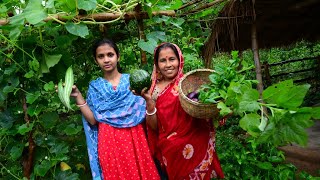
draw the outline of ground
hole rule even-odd
[[[308,129],[307,130],[309,137],[308,143],[307,147],[301,147],[297,145],[289,145],[281,147],[279,149],[285,152],[286,160],[286,161],[291,163],[295,165],[298,169],[300,171],[305,171],[314,176],[320,177],[320,120],[316,120],[314,126]]]

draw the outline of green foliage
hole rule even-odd
[[[210,83],[202,86],[200,90],[199,100],[204,103],[217,103],[220,110],[220,115],[225,116],[231,114],[241,117],[239,122],[239,126],[255,138],[255,143],[261,144],[269,142],[275,146],[285,145],[289,143],[296,143],[306,147],[307,139],[306,128],[311,127],[313,123],[312,119],[316,119],[319,110],[318,108],[306,107],[301,107],[305,96],[310,87],[310,84],[298,85],[294,85],[293,80],[288,80],[272,85],[263,91],[261,97],[258,92],[253,86],[257,81],[248,80],[243,73],[252,68],[239,60],[237,52],[233,52],[228,66],[221,66],[217,65],[214,72],[209,76]]]
[[[255,141],[247,135],[245,131],[238,126],[239,120],[238,118],[229,118],[225,126],[221,127],[217,132],[216,143],[216,150],[218,154],[222,168],[225,174],[225,179],[272,179],[276,180],[289,179],[295,179],[297,173],[297,169],[294,165],[286,163],[284,153],[280,151],[274,146],[270,143],[260,144],[255,143]]]

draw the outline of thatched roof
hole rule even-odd
[[[256,19],[257,35],[259,48],[266,48],[284,46],[289,45],[299,40],[304,39],[311,42],[320,40],[320,0],[229,0],[229,1],[220,13],[212,27],[212,33],[205,44],[203,51],[203,56],[206,61],[210,61],[214,52],[218,51],[245,50],[251,48],[251,30],[255,17]]]

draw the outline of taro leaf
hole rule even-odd
[[[89,35],[89,31],[87,25],[82,23],[76,24],[69,21],[65,24],[65,26],[68,32],[74,35],[79,36],[83,38],[85,38],[85,36]]]
[[[76,134],[80,132],[82,128],[82,126],[75,126],[75,124],[69,124],[64,130],[64,132],[68,135],[72,135]]]
[[[50,161],[45,159],[46,160],[41,161],[41,163],[37,163],[34,168],[34,173],[39,176],[44,177],[48,171],[51,167],[51,163]]]
[[[157,45],[157,41],[151,38],[152,39],[150,39],[146,42],[142,40],[139,40],[138,45],[141,49],[151,54],[155,53],[154,52],[154,48],[155,49]]]
[[[258,114],[254,114],[253,113],[249,114],[245,114],[240,120],[239,123],[240,127],[246,131],[251,135],[255,137],[257,137],[259,134],[260,130],[258,128],[260,124],[260,116]]]
[[[22,144],[18,144],[18,145],[13,146],[10,151],[10,155],[11,157],[14,161],[18,159],[22,154],[24,146]]]
[[[50,129],[50,128],[54,127],[54,126],[57,122],[59,119],[59,117],[57,113],[55,112],[50,112],[43,114],[40,118],[40,122],[42,126],[46,129]]]
[[[287,95],[289,91],[289,90],[293,85],[293,80],[291,79],[289,80],[283,81],[281,82],[268,87],[268,88],[263,91],[262,96],[263,94],[263,99],[266,103],[273,104],[278,104],[279,100],[278,100],[280,95]]]
[[[29,123],[31,124],[24,124],[18,127],[18,133],[22,135],[25,135],[26,133],[31,131],[33,127],[33,123]]]
[[[277,102],[281,107],[290,109],[291,108],[295,108],[300,106],[303,102],[305,96],[310,87],[310,85],[308,84],[303,84],[305,85],[292,86],[294,87],[290,88],[287,94],[280,94]]]
[[[97,5],[97,1],[95,0],[78,0],[78,8],[81,9],[88,11],[95,9]]]

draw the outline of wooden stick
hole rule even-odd
[[[180,15],[180,16],[184,16],[192,14],[197,13],[203,10],[213,6],[226,0],[216,0],[210,3],[206,4],[205,4],[202,6],[198,8],[192,10]]]
[[[120,13],[95,13],[97,14],[87,15],[79,15],[75,17],[75,19],[82,20],[87,20],[99,22],[102,22],[114,20],[122,16],[121,15]],[[139,12],[141,13],[133,12],[128,12],[123,15],[121,19],[127,20],[138,19],[147,19],[149,18],[147,12]],[[65,22],[68,20],[68,14],[55,14],[50,16],[49,16],[43,20],[43,21],[47,22],[52,20],[57,19],[60,21]],[[174,17],[176,15],[174,10],[169,10],[165,11],[156,11],[152,12],[152,16],[164,15],[165,16],[170,16]],[[5,25],[9,23],[9,19],[0,19],[0,25]]]

